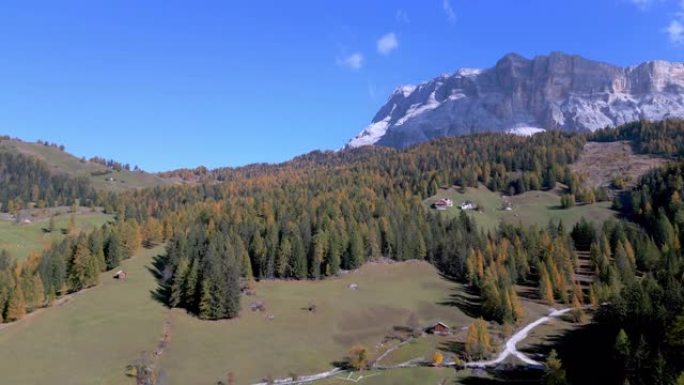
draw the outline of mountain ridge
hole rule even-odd
[[[660,120],[673,117],[684,117],[684,63],[654,60],[631,66],[623,67],[560,52],[552,52],[529,59],[515,53],[506,54],[492,67],[484,69],[462,68],[416,85],[403,85],[396,88],[365,129],[346,144],[346,148],[370,145],[380,145],[402,148],[437,137],[469,134],[488,131],[524,133],[547,129],[569,131],[593,131],[606,127],[613,127],[636,120]]]

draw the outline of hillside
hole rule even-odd
[[[15,139],[0,139],[0,151],[22,154],[40,159],[48,164],[54,173],[59,173],[74,177],[87,177],[91,182],[93,187],[101,191],[108,191],[117,192],[164,185],[170,185],[174,183],[171,179],[163,178],[154,174],[138,171],[132,171],[126,170],[116,171],[98,163],[82,160],[57,147],[37,143],[27,142]]]
[[[606,168],[635,158],[620,142],[587,143],[590,136],[576,133],[545,132],[528,137],[491,133],[435,140],[403,150],[373,147],[335,152],[313,152],[278,165],[255,165],[234,169],[177,171],[175,177],[211,183],[172,185],[151,189],[123,189],[113,194],[98,194],[94,203],[115,216],[82,217],[85,229],[89,221],[106,224],[91,231],[55,239],[57,243],[41,245],[46,251],[13,265],[11,257],[24,256],[18,248],[0,260],[0,308],[4,308],[0,345],[14,347],[14,355],[5,357],[7,378],[39,382],[45,374],[34,368],[55,366],[50,373],[56,383],[124,383],[125,364],[130,363],[168,384],[212,383],[232,373],[238,385],[334,369],[353,377],[346,354],[359,344],[367,348],[369,373],[380,384],[399,375],[395,366],[412,360],[407,379],[427,369],[432,377],[445,378],[445,371],[427,368],[434,353],[441,351],[459,384],[498,375],[499,357],[511,366],[541,365],[542,356],[518,352],[506,342],[535,322],[544,323],[541,334],[552,336],[570,326],[580,328],[598,304],[630,300],[622,288],[641,290],[639,277],[659,277],[651,283],[673,293],[672,308],[659,329],[672,330],[684,291],[675,279],[683,274],[679,264],[665,275],[666,260],[681,261],[680,238],[684,206],[665,202],[681,193],[680,170],[670,178],[652,174],[653,182],[673,180],[668,188],[652,188],[643,178],[635,185],[643,190],[629,204],[645,222],[656,222],[644,233],[618,216],[602,187],[572,168],[603,147],[627,154],[623,158],[607,157]],[[90,162],[83,163],[51,146],[8,143],[6,149],[26,156],[40,150],[44,159],[33,169],[55,168],[89,172]],[[24,225],[19,215],[0,234],[10,244],[45,243],[44,216]],[[663,140],[653,140],[658,126],[642,124],[628,137],[619,129],[614,136],[642,144],[641,154],[671,154]],[[32,353],[37,340],[48,340],[53,347],[68,346],[76,353],[54,359]],[[444,338],[422,334],[423,327],[439,321],[453,328],[453,334]],[[550,307],[577,318],[571,324],[546,323]],[[456,205],[442,212],[431,207],[437,198],[450,198]],[[463,369],[459,362],[495,368],[483,375]],[[470,327],[487,342],[481,351],[473,350]],[[97,364],[82,370],[77,365],[102,348]],[[32,185],[21,184],[21,168],[14,168],[14,183],[31,191]],[[476,202],[478,209],[462,211],[457,206],[464,201]],[[553,340],[537,334],[527,346]],[[580,255],[588,274],[579,280]],[[680,369],[673,363],[664,368],[668,376]],[[103,339],[95,338],[103,329],[113,331]],[[119,281],[112,277],[120,269],[127,275]],[[629,336],[638,336],[642,329],[631,327]],[[62,228],[65,217],[56,217],[56,228]],[[678,133],[684,126],[666,122]],[[338,383],[338,375],[321,383]],[[151,358],[139,359],[144,348]],[[646,168],[633,168],[635,177]],[[658,197],[647,191],[664,191]]]

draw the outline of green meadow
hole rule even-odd
[[[551,221],[555,222],[562,220],[566,226],[571,227],[583,217],[598,224],[610,218],[615,217],[615,211],[611,210],[611,202],[599,202],[592,204],[580,204],[568,209],[561,209],[560,204],[560,196],[558,190],[544,191],[529,191],[515,196],[505,197],[510,203],[511,210],[504,210],[504,198],[500,193],[490,191],[485,186],[481,185],[476,188],[464,188],[453,187],[446,189],[440,189],[434,196],[427,199],[423,202],[428,209],[438,211],[431,207],[435,201],[442,198],[449,198],[454,202],[454,206],[444,211],[446,215],[453,216],[460,215],[459,203],[466,201],[477,203],[478,210],[467,210],[468,215],[475,219],[476,223],[486,231],[494,231],[500,223],[546,226]]]
[[[0,250],[7,250],[11,255],[19,260],[23,260],[32,252],[39,252],[52,243],[60,240],[65,237],[64,232],[68,227],[71,214],[65,212],[69,209],[63,208],[64,213],[54,216],[55,230],[51,232],[47,231],[49,224],[49,218],[45,218],[34,220],[30,223],[26,224],[18,224],[12,221],[0,221]],[[74,215],[75,223],[77,231],[85,231],[90,230],[94,227],[98,227],[112,219],[111,215],[104,214],[100,212],[80,212]]]
[[[113,280],[111,272],[101,274],[99,285],[70,297],[65,303],[42,309],[18,322],[0,326],[0,371],[2,384],[25,385],[53,384],[58,385],[134,385],[133,381],[124,375],[125,367],[136,359],[144,351],[152,351],[160,338],[166,309],[151,297],[150,292],[156,288],[156,282],[147,269],[152,257],[163,251],[162,247],[140,251],[134,258],[126,261],[120,267],[129,274],[125,281]]]

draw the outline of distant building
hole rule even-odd
[[[434,324],[425,329],[426,332],[430,334],[441,335],[450,335],[451,333],[451,329],[449,326],[442,322],[438,322]]]
[[[473,210],[477,208],[477,205],[471,201],[464,201],[459,206],[461,210]]]
[[[443,198],[438,200],[432,205],[438,210],[446,210],[451,207],[453,207],[453,201],[447,198]]]
[[[113,278],[117,279],[122,280],[126,279],[126,272],[122,271],[124,270],[119,270],[114,274]]]

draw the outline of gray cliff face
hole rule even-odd
[[[489,131],[504,131],[527,134],[543,129],[571,131],[591,131],[608,126],[614,126],[639,119],[658,120],[670,117],[684,117],[684,63],[653,61],[625,68],[561,53],[552,53],[547,56],[539,56],[530,60],[515,54],[509,54],[500,59],[493,68],[482,70],[462,69],[451,75],[445,75],[416,86],[404,86],[396,89],[365,130],[347,143],[348,148],[374,144],[402,148],[440,136],[452,136]]]

